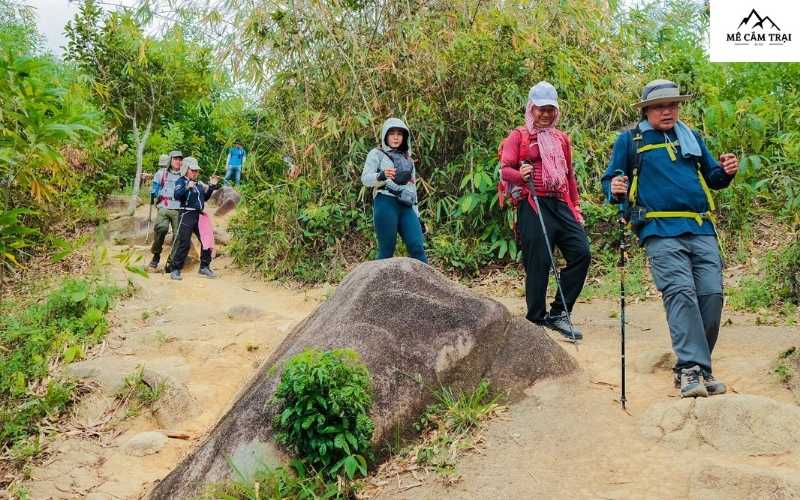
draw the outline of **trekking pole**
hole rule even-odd
[[[625,289],[625,254],[627,246],[625,235],[626,227],[624,198],[621,198],[619,205],[618,222],[620,231],[619,242],[619,257],[618,264],[620,276],[620,328],[621,350],[621,392],[620,403],[624,411],[626,408],[626,383],[625,326],[626,322],[625,307],[626,302]],[[625,173],[619,170],[615,172],[615,176],[621,176]]]
[[[151,230],[152,217],[152,213],[153,203],[151,198],[151,201],[149,205],[148,216],[147,232],[146,234],[145,245],[148,243]]]
[[[570,334],[572,338],[572,341],[578,351],[577,340],[574,333],[574,327],[571,320],[571,314],[560,284],[560,280],[553,255],[552,248],[550,244],[537,195],[535,193],[535,188],[532,179],[529,178],[528,185],[530,192],[533,197],[535,206],[543,233],[551,265],[551,268],[554,275],[562,303],[564,306],[570,328]]]

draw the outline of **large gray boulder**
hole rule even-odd
[[[273,442],[271,423],[277,409],[272,400],[284,365],[291,357],[309,347],[321,349],[352,348],[360,354],[371,374],[374,403],[371,415],[375,422],[374,447],[380,453],[397,432],[408,435],[413,423],[434,398],[429,388],[449,386],[456,390],[472,390],[482,378],[490,379],[495,389],[506,393],[508,402],[521,398],[526,388],[542,378],[567,374],[577,369],[575,360],[541,329],[522,319],[512,318],[508,310],[498,302],[479,296],[449,280],[431,267],[412,259],[397,258],[364,263],[351,272],[339,286],[334,295],[294,329],[241,393],[233,406],[210,433],[206,440],[153,490],[152,499],[187,498],[198,492],[203,484],[222,480],[230,474],[229,460],[245,475],[251,474],[259,464],[274,465],[286,459]]]
[[[224,216],[235,208],[241,199],[240,193],[230,186],[225,186],[212,193],[211,200],[218,207],[214,214],[216,216]]]

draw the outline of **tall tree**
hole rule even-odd
[[[186,41],[180,30],[172,30],[160,39],[148,36],[129,10],[124,10],[108,13],[104,12],[94,0],[85,0],[76,18],[66,26],[68,59],[74,61],[94,78],[94,92],[104,108],[109,112],[115,125],[122,129],[130,131],[136,154],[136,166],[129,212],[133,214],[139,194],[144,152],[147,142],[155,128],[174,117],[180,101],[198,99],[209,91],[213,77],[210,67],[208,51]]]

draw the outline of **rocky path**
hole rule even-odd
[[[617,306],[611,302],[599,301],[577,307],[577,320],[586,335],[579,351],[566,347],[580,362],[583,372],[573,377],[549,381],[530,388],[528,399],[512,407],[508,417],[491,423],[485,432],[486,449],[466,457],[458,467],[461,480],[448,488],[431,476],[421,486],[405,489],[420,482],[411,477],[400,478],[378,498],[427,499],[511,499],[546,498],[550,499],[695,498],[713,499],[800,498],[800,409],[791,393],[770,373],[771,365],[781,351],[800,344],[799,328],[755,326],[753,316],[725,315],[730,320],[722,330],[715,357],[716,376],[731,385],[731,394],[693,401],[679,399],[671,383],[668,336],[660,303],[652,302],[631,306],[628,342],[628,413],[619,405],[619,351],[618,320],[611,317]],[[503,299],[510,310],[522,313],[523,303],[520,299]]]
[[[52,441],[46,462],[34,468],[25,486],[33,499],[87,498],[98,499],[138,498],[155,481],[166,475],[229,407],[239,391],[295,324],[311,312],[323,299],[324,289],[298,290],[267,283],[246,275],[231,266],[228,258],[222,257],[212,264],[221,276],[211,281],[198,275],[195,268],[185,269],[183,282],[171,281],[167,275],[155,272],[146,279],[116,270],[114,274],[121,280],[132,278],[139,289],[135,296],[120,303],[112,312],[113,326],[99,355],[92,359],[69,365],[68,370],[74,375],[96,381],[100,387],[79,405],[67,431]],[[123,408],[112,414],[119,401],[114,395],[125,390],[125,377],[142,369],[144,382],[163,388],[161,396],[152,408],[144,408],[135,415]],[[112,253],[122,249],[114,246]]]
[[[606,300],[578,305],[575,320],[586,334],[578,352],[569,343],[563,346],[579,360],[583,372],[568,378],[547,381],[530,388],[528,398],[510,408],[508,415],[491,423],[485,431],[485,450],[468,456],[458,465],[459,481],[447,488],[433,475],[421,482],[411,477],[399,477],[380,492],[379,498],[435,499],[448,498],[800,498],[800,410],[794,396],[769,371],[779,352],[800,343],[800,330],[795,326],[774,327],[757,325],[753,316],[727,313],[715,356],[716,375],[731,386],[731,394],[697,401],[681,401],[671,385],[669,343],[662,308],[658,301],[635,304],[629,307],[628,368],[628,413],[619,406],[619,346],[616,304]],[[225,257],[214,261],[221,279],[207,281],[190,268],[181,282],[172,282],[163,273],[135,279],[141,291],[113,309],[114,326],[102,351],[95,358],[69,366],[74,375],[96,380],[100,387],[78,406],[69,429],[52,441],[46,462],[34,468],[25,486],[33,499],[78,498],[104,499],[139,498],[175,466],[227,410],[238,392],[293,327],[324,299],[324,289],[297,290],[263,282],[237,271]],[[141,369],[144,382],[167,387],[155,405],[131,416],[114,410],[126,376]],[[499,297],[512,312],[521,314],[525,305],[521,298]]]

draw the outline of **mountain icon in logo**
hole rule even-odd
[[[737,29],[737,30],[743,26],[748,26],[753,17],[754,17],[759,21],[753,24],[752,28],[760,28],[764,29],[764,23],[768,21],[774,29],[781,31],[780,29],[769,16],[761,17],[757,11],[753,9],[748,16],[744,18]]]

